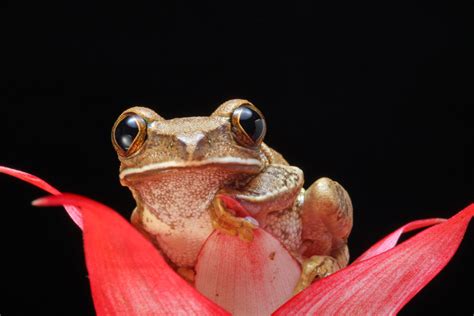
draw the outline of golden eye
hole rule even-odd
[[[245,146],[251,147],[255,147],[261,144],[265,135],[266,131],[266,123],[264,118],[261,112],[257,108],[250,104],[244,104],[237,108],[233,111],[231,120],[232,124],[232,128],[237,141],[241,144]]]
[[[126,157],[130,156],[137,152],[143,145],[146,139],[147,129],[147,122],[140,116],[133,113],[125,113],[120,116],[115,123],[112,130],[112,141],[115,148],[119,155]]]

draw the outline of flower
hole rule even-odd
[[[235,314],[269,314],[273,311],[275,315],[302,314],[395,314],[431,280],[448,263],[459,246],[470,220],[474,214],[474,203],[449,219],[431,219],[415,221],[403,226],[374,245],[347,267],[315,283],[291,299],[292,282],[299,273],[299,267],[277,240],[263,230],[256,230],[254,242],[245,243],[236,238],[215,231],[208,239],[202,249],[196,267],[196,290],[172,270],[152,244],[137,231],[123,218],[111,209],[99,203],[84,197],[72,194],[63,194],[42,180],[30,174],[1,166],[0,172],[13,176],[39,187],[52,194],[32,202],[37,206],[64,205],[71,218],[83,231],[85,256],[95,308],[98,315],[122,314],[131,315],[158,314],[173,314],[226,315],[229,311]],[[402,233],[431,226],[398,246],[397,243]]]

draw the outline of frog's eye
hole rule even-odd
[[[260,145],[265,135],[266,131],[266,123],[264,118],[261,112],[257,108],[250,104],[245,104],[240,106],[233,111],[231,121],[232,125],[232,129],[235,137],[238,142],[243,145],[249,147],[254,147]]]
[[[146,139],[147,130],[147,122],[140,116],[133,113],[126,113],[121,115],[115,123],[112,130],[112,141],[115,148],[119,155],[126,157],[130,156],[137,152],[143,145]]]

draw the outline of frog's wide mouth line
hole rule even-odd
[[[248,158],[248,159],[232,157],[218,157],[210,159],[198,161],[175,161],[161,162],[147,165],[137,168],[126,168],[120,172],[120,179],[122,180],[129,177],[133,177],[133,175],[143,175],[149,173],[157,173],[171,169],[188,168],[202,167],[216,165],[225,166],[225,168],[242,170],[251,173],[255,173],[261,170],[262,162],[256,159]]]

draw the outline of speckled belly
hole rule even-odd
[[[203,244],[213,230],[208,209],[217,191],[227,183],[235,179],[237,175],[225,172],[220,168],[211,166],[207,168],[179,170],[172,170],[162,173],[156,179],[145,181],[135,185],[134,195],[142,201],[140,214],[142,228],[155,238],[154,242],[158,244],[161,251],[175,264],[179,267],[194,267],[199,252]]]
[[[174,263],[180,267],[194,267],[198,254],[205,241],[212,232],[213,228],[208,214],[206,211],[191,219],[178,221],[172,220],[172,217],[164,216],[159,216],[159,220],[152,210],[144,208],[142,214],[142,220],[145,230],[154,236],[154,242],[157,243],[161,251]]]

